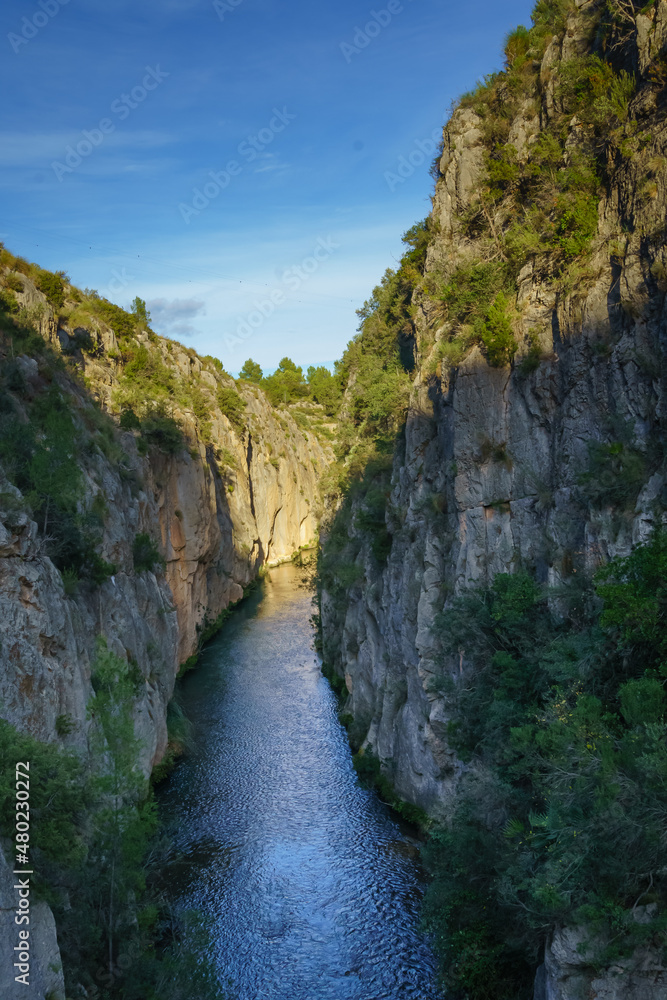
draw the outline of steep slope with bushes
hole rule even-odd
[[[155,824],[146,781],[157,764],[161,773],[178,748],[180,719],[169,706],[179,668],[190,666],[200,646],[266,564],[285,560],[317,538],[319,482],[330,461],[330,432],[320,426],[331,418],[311,399],[276,409],[258,387],[230,378],[219,362],[153,334],[139,299],[132,313],[73,287],[65,275],[48,273],[4,250],[0,253],[0,650],[1,834],[10,836],[15,754],[30,753],[35,769],[34,815],[36,866],[41,874],[40,894],[52,905],[64,954],[69,998],[95,986],[93,962],[108,967],[115,989],[104,996],[135,996],[112,970],[130,940],[144,936],[144,951],[163,933],[156,914],[137,915],[147,848]],[[49,913],[35,913],[49,961],[34,973],[48,984],[55,945]],[[146,979],[137,976],[136,996],[152,996]],[[75,919],[68,899],[75,893],[80,901]]]
[[[444,825],[429,847],[435,877],[428,918],[441,943],[450,995],[478,999],[530,997],[538,965],[537,996],[663,996],[666,986],[659,945],[664,928],[665,711],[663,572],[666,473],[664,448],[667,161],[667,2],[539,0],[531,28],[517,28],[506,40],[506,66],[461,99],[444,131],[431,216],[406,234],[407,252],[360,313],[360,331],[340,366],[346,385],[329,523],[319,571],[325,669],[342,683],[351,740],[405,799]]]

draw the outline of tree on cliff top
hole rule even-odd
[[[263,372],[261,366],[250,357],[244,364],[239,374],[240,378],[256,384],[260,384],[263,378]]]

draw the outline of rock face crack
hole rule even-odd
[[[256,514],[254,500],[254,496],[252,476],[251,468],[253,452],[252,441],[252,436],[249,432],[247,451],[246,455],[248,474],[248,480],[250,503],[251,511],[256,522]]]
[[[275,530],[276,521],[282,509],[281,505],[276,511],[273,518],[267,552],[267,558],[272,547]]]

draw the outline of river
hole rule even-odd
[[[433,956],[418,927],[418,911],[425,884],[415,840],[373,792],[358,785],[345,733],[337,718],[335,697],[321,674],[312,646],[311,594],[299,585],[301,573],[294,565],[275,568],[204,651],[197,669],[182,684],[182,704],[193,725],[193,746],[160,792],[161,809],[175,830],[175,850],[181,857],[169,867],[168,878],[175,905],[200,910],[207,918],[220,984],[231,984],[230,996],[242,1000],[437,1000]]]

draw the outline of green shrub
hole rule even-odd
[[[144,572],[153,572],[154,568],[164,569],[165,561],[161,555],[155,543],[147,533],[139,533],[135,538],[133,545],[133,564],[135,572],[139,573]]]
[[[489,193],[494,200],[499,200],[517,188],[521,174],[516,147],[504,142],[502,145],[498,144],[491,153],[486,156],[487,177]]]
[[[481,339],[485,347],[489,364],[495,367],[499,367],[510,363],[516,351],[518,346],[514,337],[512,325],[508,310],[509,302],[501,292],[496,298],[489,309],[485,320],[480,326]]]
[[[447,307],[449,317],[461,323],[469,323],[484,316],[496,297],[505,287],[507,280],[504,264],[497,262],[474,262],[470,264],[461,265],[452,275],[448,283],[441,293],[441,299]]]
[[[137,296],[131,303],[130,311],[138,323],[146,327],[151,323],[151,317],[144,300]]]
[[[18,312],[19,306],[18,302],[15,296],[11,291],[7,291],[0,289],[0,312],[3,312],[7,314],[14,314]]]
[[[594,587],[580,580],[570,592],[560,590],[556,615],[549,598],[527,573],[497,576],[491,587],[471,591],[454,599],[436,621],[444,651],[454,657],[456,669],[441,678],[448,700],[450,744],[469,765],[461,781],[451,825],[432,836],[426,858],[434,879],[427,896],[426,921],[439,943],[445,980],[452,994],[487,1000],[490,981],[496,998],[528,1000],[549,927],[585,924],[613,944],[588,958],[594,964],[613,962],[667,927],[667,877],[660,871],[660,833],[667,819],[666,664],[667,644],[663,622],[667,573],[667,535],[663,530],[625,559],[615,560],[597,575]],[[658,907],[646,926],[636,924],[632,905],[648,893]],[[462,678],[457,669],[463,649],[467,665]]]
[[[285,357],[280,362],[275,372],[271,375],[262,379],[261,385],[273,406],[288,404],[293,401],[307,397],[309,393],[309,388],[304,378],[302,368],[298,366],[289,358]]]
[[[212,367],[220,374],[225,374],[225,370],[223,365],[219,358],[209,355],[204,355],[201,360],[208,363]]]
[[[57,716],[55,724],[56,733],[61,737],[69,735],[75,729],[75,725],[70,715],[62,714]]]
[[[339,379],[323,366],[310,366],[307,371],[307,379],[311,397],[314,401],[323,406],[327,415],[334,416],[338,409],[341,398],[341,387]]]
[[[588,502],[595,508],[610,506],[633,511],[640,491],[648,479],[648,458],[626,441],[616,441],[608,444],[591,440],[588,444],[589,458],[588,470],[579,476],[579,483]]]
[[[139,430],[141,427],[141,422],[134,411],[131,407],[124,407],[121,413],[119,423],[122,430]]]
[[[223,386],[217,391],[216,399],[219,409],[230,421],[238,430],[242,430],[245,424],[245,411],[247,405],[245,401],[236,390],[228,386]]]
[[[123,366],[120,382],[126,394],[136,398],[139,403],[149,407],[162,398],[168,398],[174,395],[177,385],[174,372],[165,365],[159,350],[151,346],[135,343],[123,349],[127,364]]]
[[[22,293],[24,290],[24,284],[20,277],[16,273],[9,272],[4,277],[4,283],[7,288],[14,292],[18,292]]]
[[[101,318],[107,322],[119,340],[125,340],[133,337],[136,332],[137,320],[135,316],[118,306],[103,298],[95,297],[92,300],[95,311]]]
[[[511,66],[517,59],[524,58],[527,54],[529,50],[531,41],[530,31],[524,25],[520,25],[506,36],[503,48],[504,50],[507,65]]]
[[[65,568],[61,569],[61,574],[65,596],[73,596],[77,591],[80,580],[77,568]]]
[[[183,434],[177,421],[159,409],[155,409],[141,420],[141,433],[146,443],[154,446],[168,455],[176,455],[184,448]]]
[[[667,704],[667,699],[664,688],[664,683],[654,677],[645,677],[628,681],[619,688],[619,700],[623,717],[629,726],[652,725],[663,723]]]
[[[49,302],[54,308],[59,309],[63,307],[65,300],[65,283],[67,276],[62,272],[53,273],[48,271],[43,270],[39,272],[36,283],[39,290],[43,292]]]

